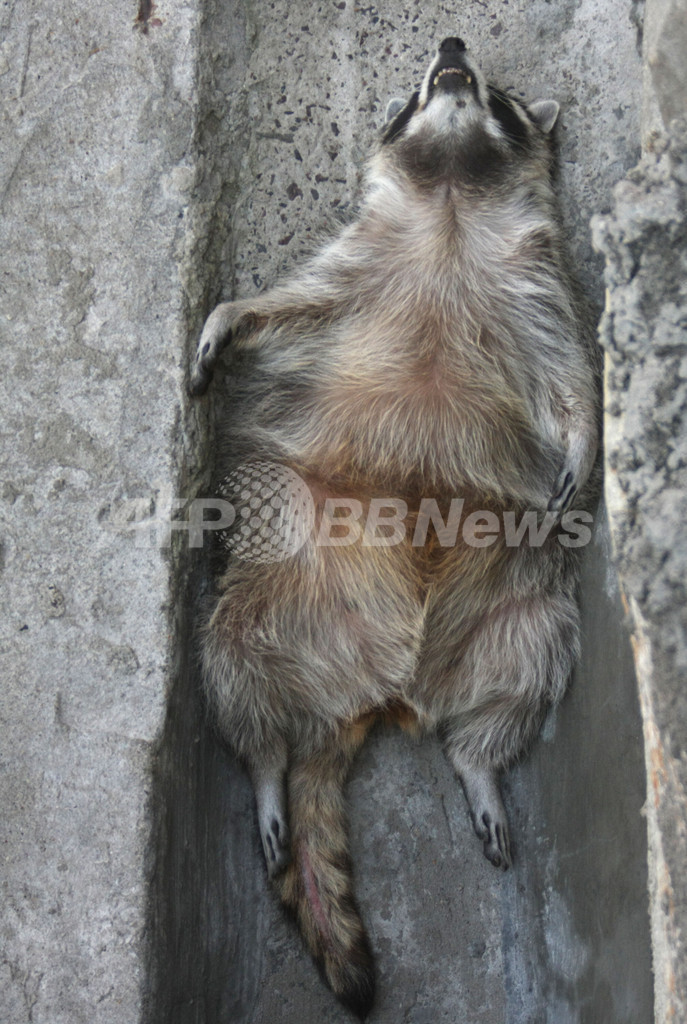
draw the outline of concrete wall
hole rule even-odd
[[[592,301],[601,300],[601,260],[591,254],[588,221],[638,156],[640,98],[639,6],[628,2],[491,0],[459,10],[390,3],[360,8],[351,3],[231,5],[210,0],[96,9],[52,0],[5,5],[0,16],[1,196],[3,419],[7,429],[2,478],[3,716],[4,892],[2,1019],[12,1022],[318,1022],[344,1020],[266,889],[248,782],[204,725],[192,641],[194,614],[206,583],[204,563],[175,530],[170,547],[159,545],[174,495],[192,496],[208,474],[210,428],[222,395],[190,407],[183,390],[187,354],[204,315],[220,295],[249,295],[298,259],[320,229],[334,226],[352,204],[360,163],[389,97],[409,92],[437,39],[459,32],[482,57],[487,74],[530,99],[551,95],[561,102],[561,191],[576,264]],[[435,743],[415,747],[397,735],[376,734],[357,764],[350,788],[358,891],[380,964],[379,1021],[645,1023],[651,1016],[641,724],[622,608],[601,517],[584,571],[585,656],[569,696],[528,763],[511,775],[507,794],[517,846],[515,871],[500,877],[483,859],[469,826],[461,794]]]
[[[164,720],[170,680],[178,646],[174,615],[182,582],[170,549],[137,545],[126,523],[165,516],[169,497],[181,489],[184,454],[191,445],[183,388],[187,339],[185,279],[189,238],[185,217],[199,162],[194,144],[197,104],[197,4],[176,3],[146,35],[134,4],[86,5],[66,0],[30,0],[0,6],[0,261],[0,380],[3,435],[0,504],[2,515],[2,741],[2,1021],[58,1024],[128,1022],[139,1020],[146,973],[145,935],[151,826],[151,763]]]
[[[606,258],[607,299],[600,337],[606,352],[606,489],[616,559],[631,619],[646,749],[650,892],[657,1021],[684,1021],[687,1016],[687,702],[683,684],[687,667],[687,543],[683,529],[687,513],[687,423],[687,63],[687,12],[684,5],[670,0],[650,0],[646,20],[642,161],[616,189],[612,213],[595,219],[595,243]]]

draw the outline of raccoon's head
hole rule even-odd
[[[540,168],[548,168],[550,149],[547,138],[557,119],[559,107],[555,101],[545,100],[526,106],[514,98],[487,84],[480,69],[468,53],[462,39],[450,37],[442,41],[428,69],[421,87],[407,102],[392,100],[387,108],[386,125],[381,142],[390,160],[399,162],[408,175],[422,183],[434,184],[439,180],[463,178],[473,185],[491,183],[514,170],[517,165],[535,164]]]

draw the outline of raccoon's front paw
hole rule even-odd
[[[269,820],[261,821],[261,838],[266,861],[269,879],[273,878],[289,864],[291,858],[290,833],[286,822],[281,816],[273,815]]]
[[[574,501],[582,491],[592,470],[596,458],[598,441],[595,424],[584,424],[569,432],[567,451],[563,464],[553,486],[547,510],[555,512],[559,516],[571,508]]]
[[[232,340],[236,318],[235,307],[233,303],[223,303],[217,307],[208,318],[205,324],[199,341],[193,366],[191,372],[189,386],[189,393],[193,396],[199,396],[205,393],[212,379],[215,366],[222,352]]]
[[[566,460],[554,484],[552,495],[548,503],[547,510],[555,512],[560,515],[569,509],[578,492],[578,484],[577,475],[573,466]]]

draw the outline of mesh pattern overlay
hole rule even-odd
[[[311,532],[315,519],[315,509],[312,495],[305,481],[292,469],[275,463],[255,462],[241,465],[224,479],[219,488],[220,495],[233,505],[236,515],[233,526],[219,534],[221,542],[239,558],[248,561],[266,563],[282,561],[299,551]]]

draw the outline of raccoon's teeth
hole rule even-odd
[[[467,84],[471,84],[472,78],[470,75],[459,69],[455,68],[444,68],[438,72],[433,81],[433,85],[436,86],[440,78],[448,74],[459,75],[465,78]]]

